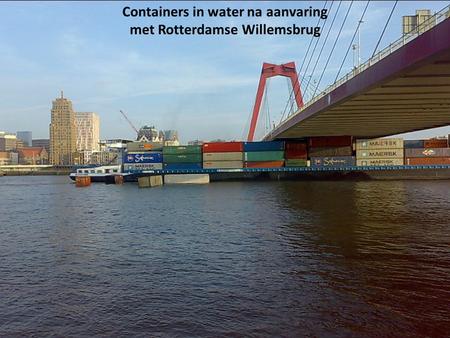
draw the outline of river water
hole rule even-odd
[[[168,186],[140,190],[134,183],[121,186],[95,184],[86,188],[77,188],[65,177],[1,177],[0,183],[0,336],[73,337],[89,336],[202,337],[388,337],[449,337],[450,331],[450,181],[224,182],[195,186]]]

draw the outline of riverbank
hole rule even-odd
[[[19,166],[0,166],[0,176],[39,176],[46,175],[44,176],[64,175],[68,175],[73,170],[70,168],[57,168],[50,166],[23,166],[17,165]]]

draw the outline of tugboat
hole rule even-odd
[[[87,176],[91,178],[91,182],[102,182],[106,183],[110,182],[114,182],[114,176],[120,175],[125,177],[129,173],[122,173],[122,165],[107,165],[103,166],[79,168],[74,172],[70,173],[70,178],[75,181],[77,177],[85,177]]]

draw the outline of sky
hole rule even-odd
[[[308,61],[305,55],[311,39],[310,35],[276,36],[130,36],[129,27],[156,24],[197,26],[203,23],[210,26],[240,25],[246,23],[266,23],[273,26],[283,26],[295,23],[300,26],[316,26],[319,18],[128,18],[121,15],[125,5],[134,8],[204,8],[293,8],[324,7],[324,1],[210,1],[84,2],[40,2],[0,1],[0,131],[31,130],[34,138],[48,138],[51,103],[64,90],[64,96],[72,100],[75,111],[97,112],[101,119],[101,138],[135,138],[135,133],[118,111],[123,110],[138,128],[143,125],[154,125],[159,129],[177,129],[182,142],[197,139],[243,139],[247,132],[263,61],[278,64],[295,61],[298,69]],[[361,27],[361,61],[371,56],[394,2],[390,1],[371,1]],[[333,82],[367,1],[355,1],[319,87],[324,88]],[[260,119],[256,135],[261,138],[267,129],[264,121],[279,121],[291,92],[285,78],[274,78],[269,81],[263,112],[271,117]],[[416,9],[428,8],[435,12],[448,5],[449,1],[399,1],[381,42],[379,50],[401,36],[401,16],[414,14]],[[303,86],[310,78],[317,82],[350,2],[343,1],[315,72],[311,71],[338,4],[335,0],[316,50],[316,55],[307,72],[300,75]],[[408,135],[409,139],[450,134],[450,126]],[[340,76],[350,71],[353,65],[353,56],[350,52]]]

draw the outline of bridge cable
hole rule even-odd
[[[312,43],[315,38],[314,36],[311,36],[311,38],[309,41],[308,50],[307,48],[305,56],[303,59],[302,66],[301,64],[300,69],[297,73],[297,78],[300,78],[300,74],[302,71],[311,48]],[[280,123],[282,121],[287,108],[292,102],[294,98],[291,94],[294,94],[294,87],[292,87],[292,88],[289,95],[289,99],[288,99],[281,115]],[[319,27],[320,20],[322,20],[322,19],[319,15],[319,20],[317,20],[316,28],[317,27]],[[326,8],[328,1],[328,0],[324,3],[322,10]],[[288,111],[288,116],[290,115],[292,111],[292,106],[289,112]]]
[[[305,91],[307,90],[312,79],[312,75],[314,75],[316,69],[321,57],[323,51],[327,41],[330,33],[332,29],[336,18],[342,3],[342,1],[343,0],[339,1],[339,4],[331,23],[328,30],[324,41],[322,45],[318,56],[315,62],[313,69],[311,73],[311,76],[308,81],[306,87]]]
[[[246,140],[247,135],[250,125],[252,115],[252,111],[254,106],[254,104],[252,104],[250,112],[248,115],[247,119],[242,131],[241,138],[242,140]]]
[[[384,27],[379,39],[376,45],[371,58],[373,58],[376,52],[383,37],[387,27],[389,23],[395,9],[398,2],[398,0],[396,0],[392,8],[389,16]]]
[[[342,62],[339,69],[335,79],[334,83],[338,80],[340,73],[345,62],[352,45],[357,33],[361,23],[365,15],[367,9],[370,2],[370,0],[368,0],[362,14],[360,19],[358,22],[358,24],[349,46]]]
[[[308,70],[315,53],[316,53],[316,49],[322,36],[322,33],[318,39],[317,38],[312,52],[310,56],[304,72],[305,75],[308,74]],[[326,20],[325,19],[321,28],[321,32],[325,27],[326,23]],[[333,8],[334,2],[332,1],[329,9],[328,10],[329,12]],[[308,86],[306,86],[306,88],[304,91],[306,92],[308,88]],[[342,0],[339,2],[339,6],[341,4]],[[308,84],[311,79],[311,77],[308,81]],[[289,109],[292,110],[292,107]],[[330,28],[332,25],[331,23]],[[300,90],[300,89],[301,88],[297,89]]]
[[[293,89],[292,82],[289,77],[288,79],[287,77],[285,78],[287,87],[286,87],[289,95]],[[290,95],[287,102],[291,105],[294,98]],[[289,115],[292,112],[288,112]]]
[[[324,66],[320,77],[318,81],[314,91],[312,95],[312,98],[314,98],[317,90],[319,88],[320,84],[321,81],[326,70],[332,55],[339,39],[343,28],[345,24],[350,11],[352,7],[354,1],[352,0],[348,8],[343,21],[340,28],[337,36],[330,53]]]
[[[268,116],[268,112],[267,114],[268,108],[268,89],[270,82],[270,78],[268,78],[264,89],[262,100],[259,112],[259,114],[257,122],[255,129],[255,138],[253,139],[258,139],[266,134],[268,127],[268,121],[267,123]]]
[[[306,53],[299,71],[297,72],[297,76],[300,80],[300,75],[306,62],[306,60],[308,56],[310,48],[314,39],[316,39],[316,43],[314,49],[312,53],[313,55],[317,44],[319,39],[318,39],[313,36],[312,36],[309,44]],[[293,87],[282,113],[281,117],[280,122],[282,121],[287,109],[287,108],[292,101],[293,100],[293,96],[295,89],[295,87]],[[328,0],[324,2],[323,11],[325,9],[328,2]],[[319,18],[316,25],[318,27],[321,20],[322,20],[319,16]],[[298,91],[294,94],[297,95],[299,90],[300,90],[300,82],[297,90]],[[328,11],[332,9],[333,4],[331,1],[331,5]],[[323,28],[325,24],[326,20],[327,19],[325,19],[323,24],[321,28]],[[291,112],[292,110],[292,106],[290,110]],[[310,61],[312,57],[312,55],[311,54],[311,56]],[[309,64],[308,62],[308,66],[309,68]],[[288,116],[290,115],[289,113]]]
[[[313,41],[316,38],[313,36],[311,36],[310,42],[308,46],[307,53],[306,53],[301,66],[298,72],[300,74],[302,70],[304,65],[305,65],[306,59],[309,53],[309,51]],[[322,9],[322,12],[325,9],[328,2],[328,0],[327,1],[326,0]],[[320,16],[317,22],[316,26],[319,26],[320,21],[322,20]],[[331,5],[329,10],[331,9],[332,5]]]
[[[316,49],[320,40],[322,36],[322,33],[320,37],[316,39],[313,49],[313,50],[310,56],[306,67],[304,71],[305,76],[308,72],[309,67],[316,51]],[[326,24],[327,20],[324,20],[323,25],[322,23],[321,31],[324,29]],[[331,4],[328,10],[329,12],[333,8],[334,2],[331,2]],[[300,90],[300,89],[301,88],[297,89]],[[306,92],[306,89],[305,90]],[[297,93],[298,95],[298,92]]]

